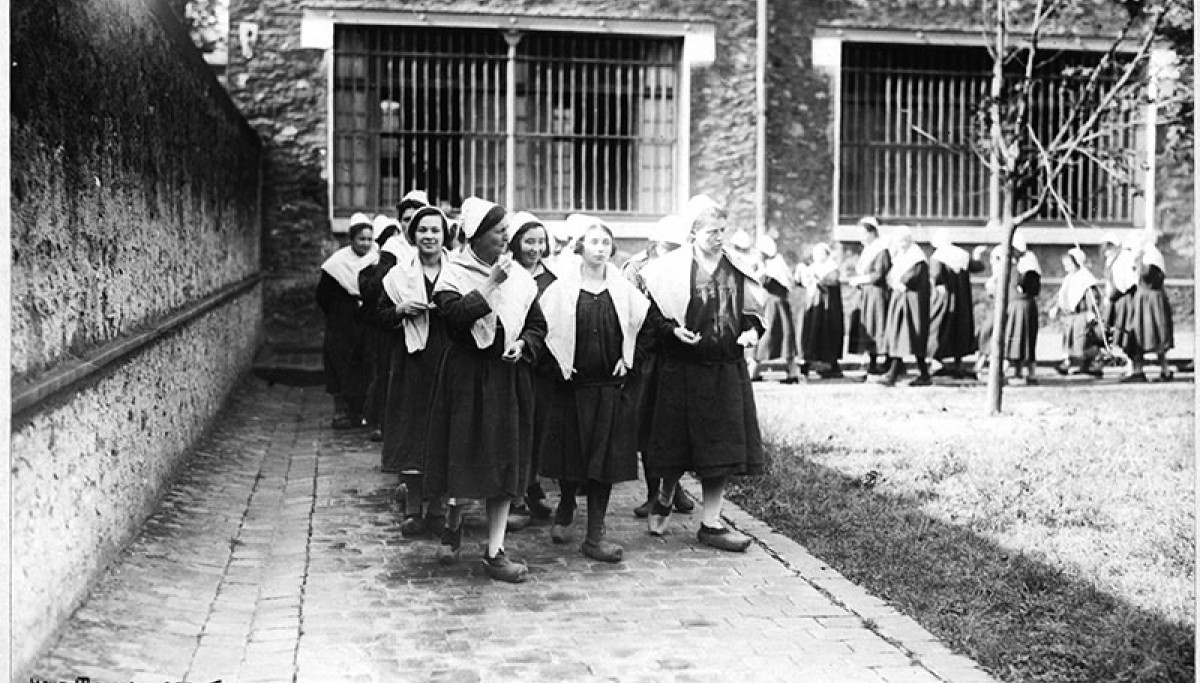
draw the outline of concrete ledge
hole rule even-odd
[[[54,395],[76,386],[101,371],[128,358],[160,339],[226,302],[247,292],[261,281],[262,275],[257,273],[242,281],[229,285],[138,332],[123,336],[95,349],[82,358],[63,362],[49,371],[15,386],[12,393],[12,413],[14,417],[23,416]]]

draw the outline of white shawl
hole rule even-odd
[[[486,300],[491,310],[472,324],[471,333],[479,349],[487,349],[494,343],[497,318],[502,323],[505,335],[504,344],[505,350],[516,341],[524,327],[525,318],[537,295],[537,284],[527,270],[513,261],[507,271],[508,278],[487,296]],[[434,292],[449,291],[458,293],[464,296],[473,291],[482,289],[490,273],[491,267],[480,260],[468,245],[460,252],[452,256],[449,263],[445,265]]]
[[[864,246],[855,266],[855,271],[857,275],[868,275],[871,271],[871,267],[876,257],[887,248],[887,241],[877,237],[875,240]]]
[[[389,238],[381,248],[381,252],[390,253],[396,257],[398,262],[406,261],[408,256],[415,254],[416,248],[410,244],[402,233],[397,233]]]
[[[936,260],[948,267],[953,272],[958,273],[962,272],[968,268],[971,260],[971,255],[965,250],[952,244],[948,244],[937,248],[931,256],[931,259]]]
[[[1165,260],[1163,255],[1157,247],[1152,245],[1147,245],[1144,249],[1142,255],[1142,263],[1145,265],[1151,265],[1155,266],[1165,273]]]
[[[687,308],[692,295],[691,286],[691,268],[694,257],[693,249],[681,247],[648,263],[641,272],[651,297],[665,316],[681,326],[685,325]],[[757,316],[761,319],[766,292],[751,271],[738,257],[727,250],[723,250],[723,254],[733,267],[745,277],[743,313]]]
[[[1123,249],[1112,262],[1111,269],[1111,277],[1114,288],[1122,294],[1128,291],[1138,283],[1138,271],[1135,254],[1131,250]]]
[[[1030,271],[1037,272],[1040,276],[1042,273],[1039,260],[1036,255],[1031,251],[1026,251],[1019,259],[1016,265],[1018,273],[1023,274]]]
[[[337,250],[322,264],[321,269],[332,277],[352,296],[357,298],[361,296],[358,284],[358,276],[361,270],[378,262],[379,254],[377,247],[373,244],[371,250],[367,255],[360,257],[354,253],[352,247],[348,245]]]
[[[406,300],[429,305],[424,283],[424,268],[415,249],[395,265],[383,279],[383,288],[394,304],[398,305]],[[406,347],[409,353],[414,353],[425,349],[429,333],[429,311],[423,311],[415,316],[405,317],[401,323],[403,328]],[[440,254],[441,269],[435,286],[445,271],[449,260],[449,254],[444,250]]]
[[[790,289],[794,283],[786,261],[782,255],[777,254],[766,260],[762,270],[762,274],[778,282],[785,287]]]
[[[927,258],[924,252],[917,244],[913,243],[902,253],[895,256],[888,277],[889,284],[893,289],[902,290],[906,288],[902,286],[900,279],[905,276],[910,269],[918,263],[927,262]]]
[[[556,360],[565,380],[569,380],[574,370],[573,366],[577,340],[576,335],[577,303],[582,283],[581,273],[577,270],[564,274],[547,287],[539,300],[548,324],[546,340],[547,347]],[[632,369],[637,335],[645,319],[650,303],[642,293],[624,278],[617,267],[610,263],[606,265],[604,285],[612,299],[621,328],[622,340],[622,357],[627,367]]]
[[[1089,289],[1095,286],[1099,282],[1091,272],[1081,266],[1078,270],[1065,276],[1058,295],[1058,303],[1060,308],[1069,313],[1074,311]]]

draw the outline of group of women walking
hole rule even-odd
[[[844,323],[839,265],[826,244],[812,246],[810,263],[801,263],[790,275],[786,263],[781,263],[773,240],[761,237],[752,256],[768,293],[767,332],[748,363],[754,379],[767,362],[783,363],[788,372],[783,382],[797,382],[814,370],[823,378],[840,378],[843,343],[850,354],[865,354],[865,380],[892,387],[905,373],[905,359],[913,358],[918,373],[908,386],[930,386],[934,376],[976,379],[986,364],[993,332],[990,311],[977,326],[970,275],[985,272],[985,245],[968,252],[937,233],[932,240],[933,251],[928,256],[905,227],[893,227],[885,239],[877,220],[867,217],[859,222],[862,250],[847,282],[854,290],[848,324]],[[1153,234],[1138,233],[1120,243],[1114,238],[1105,246],[1105,280],[1098,279],[1089,270],[1086,253],[1076,246],[1061,257],[1065,275],[1048,316],[1062,319],[1064,360],[1055,367],[1059,373],[1103,376],[1102,366],[1117,348],[1130,359],[1122,382],[1146,381],[1144,356],[1154,354],[1161,368],[1159,378],[1167,381],[1173,376],[1165,354],[1174,346],[1171,307],[1164,291],[1164,261]],[[999,247],[993,248],[990,261],[991,273],[983,286],[987,297],[994,301],[1002,269],[1010,268],[1010,293],[1003,340],[1004,357],[1016,382],[1035,383],[1043,269],[1020,231],[1012,241],[1013,263],[1002,265]],[[801,286],[804,303],[802,312],[793,318],[788,297],[793,284]],[[976,355],[975,368],[964,367],[963,358]],[[930,371],[930,361],[936,361],[937,371]]]
[[[580,551],[602,562],[621,562],[625,550],[606,535],[605,520],[613,484],[637,479],[638,454],[654,489],[645,509],[650,534],[665,534],[672,512],[683,508],[677,486],[682,473],[695,472],[703,488],[703,515],[697,539],[703,544],[727,551],[744,551],[751,541],[720,522],[721,501],[729,476],[761,472],[762,445],[744,351],[762,332],[762,294],[753,269],[726,245],[728,224],[722,207],[703,196],[692,199],[684,217],[664,221],[660,243],[623,272],[612,263],[615,241],[612,231],[597,218],[575,214],[553,233],[537,218],[474,196],[464,201],[457,230],[436,206],[400,207],[398,232],[381,243],[364,215],[351,219],[350,244],[326,261],[317,296],[327,316],[326,363],[329,390],[335,397],[334,427],[361,426],[369,390],[355,391],[364,376],[387,377],[378,415],[383,443],[383,470],[399,473],[407,491],[402,534],[413,537],[435,534],[442,562],[457,561],[463,542],[463,503],[484,500],[488,537],[481,567],[493,580],[524,581],[528,566],[505,555],[505,536],[523,514],[553,514],[552,541],[566,544],[573,536],[577,491],[587,496],[587,520]],[[386,367],[377,351],[373,369],[365,370],[364,328],[373,328],[390,343]],[[551,511],[536,477],[558,480],[559,500]],[[668,239],[687,246],[668,252]]]

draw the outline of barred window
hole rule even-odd
[[[499,30],[338,25],[334,35],[334,215],[392,209],[406,191],[425,188],[435,204],[457,206],[472,193],[504,203],[511,182],[515,206],[552,219],[577,210],[605,214],[650,215],[669,212],[674,197],[678,135],[677,84],[682,40],[676,39],[527,32],[517,37],[511,66],[509,42]],[[508,97],[515,103],[513,121],[508,120]],[[511,165],[507,157],[510,134],[515,152]],[[516,77],[508,83],[510,65]]]
[[[947,223],[985,223],[988,217],[988,170],[985,161],[969,150],[973,138],[982,134],[980,112],[990,90],[992,61],[986,48],[856,43],[844,45],[842,68],[839,195],[840,219],[848,223],[864,215],[930,224]],[[1134,216],[1133,192],[1101,167],[1099,160],[1075,162],[1060,178],[1055,188],[1068,204],[1074,220],[1096,224],[1130,224]],[[1048,140],[1058,131],[1083,88],[1080,78],[1064,72],[1063,66],[1097,64],[1100,55],[1085,52],[1047,51],[1036,78],[1030,123],[1041,140]],[[1107,141],[1110,149],[1135,149],[1138,142],[1134,126],[1118,125]],[[1052,202],[1037,215],[1038,220],[1062,221],[1062,212]],[[1019,72],[1022,65],[1015,59],[1009,68]]]

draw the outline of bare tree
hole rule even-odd
[[[1058,59],[1059,50],[1042,48],[1041,40],[1068,3],[1063,0],[1038,0],[1032,11],[1013,11],[1008,0],[985,3],[993,67],[989,98],[979,113],[980,132],[973,150],[984,158],[991,175],[991,214],[1001,227],[1000,258],[988,381],[988,411],[994,415],[1002,411],[1003,359],[1011,272],[1012,239],[1017,228],[1052,209],[1070,224],[1073,219],[1073,204],[1062,184],[1065,174],[1086,163],[1108,175],[1110,181],[1127,187],[1136,185],[1147,154],[1154,153],[1128,144],[1136,127],[1146,124],[1143,113],[1153,94],[1152,52],[1159,43],[1163,22],[1184,0],[1122,2],[1129,10],[1107,49],[1091,63]],[[1065,118],[1052,130],[1034,125],[1035,95],[1040,82],[1050,78],[1072,80]]]

